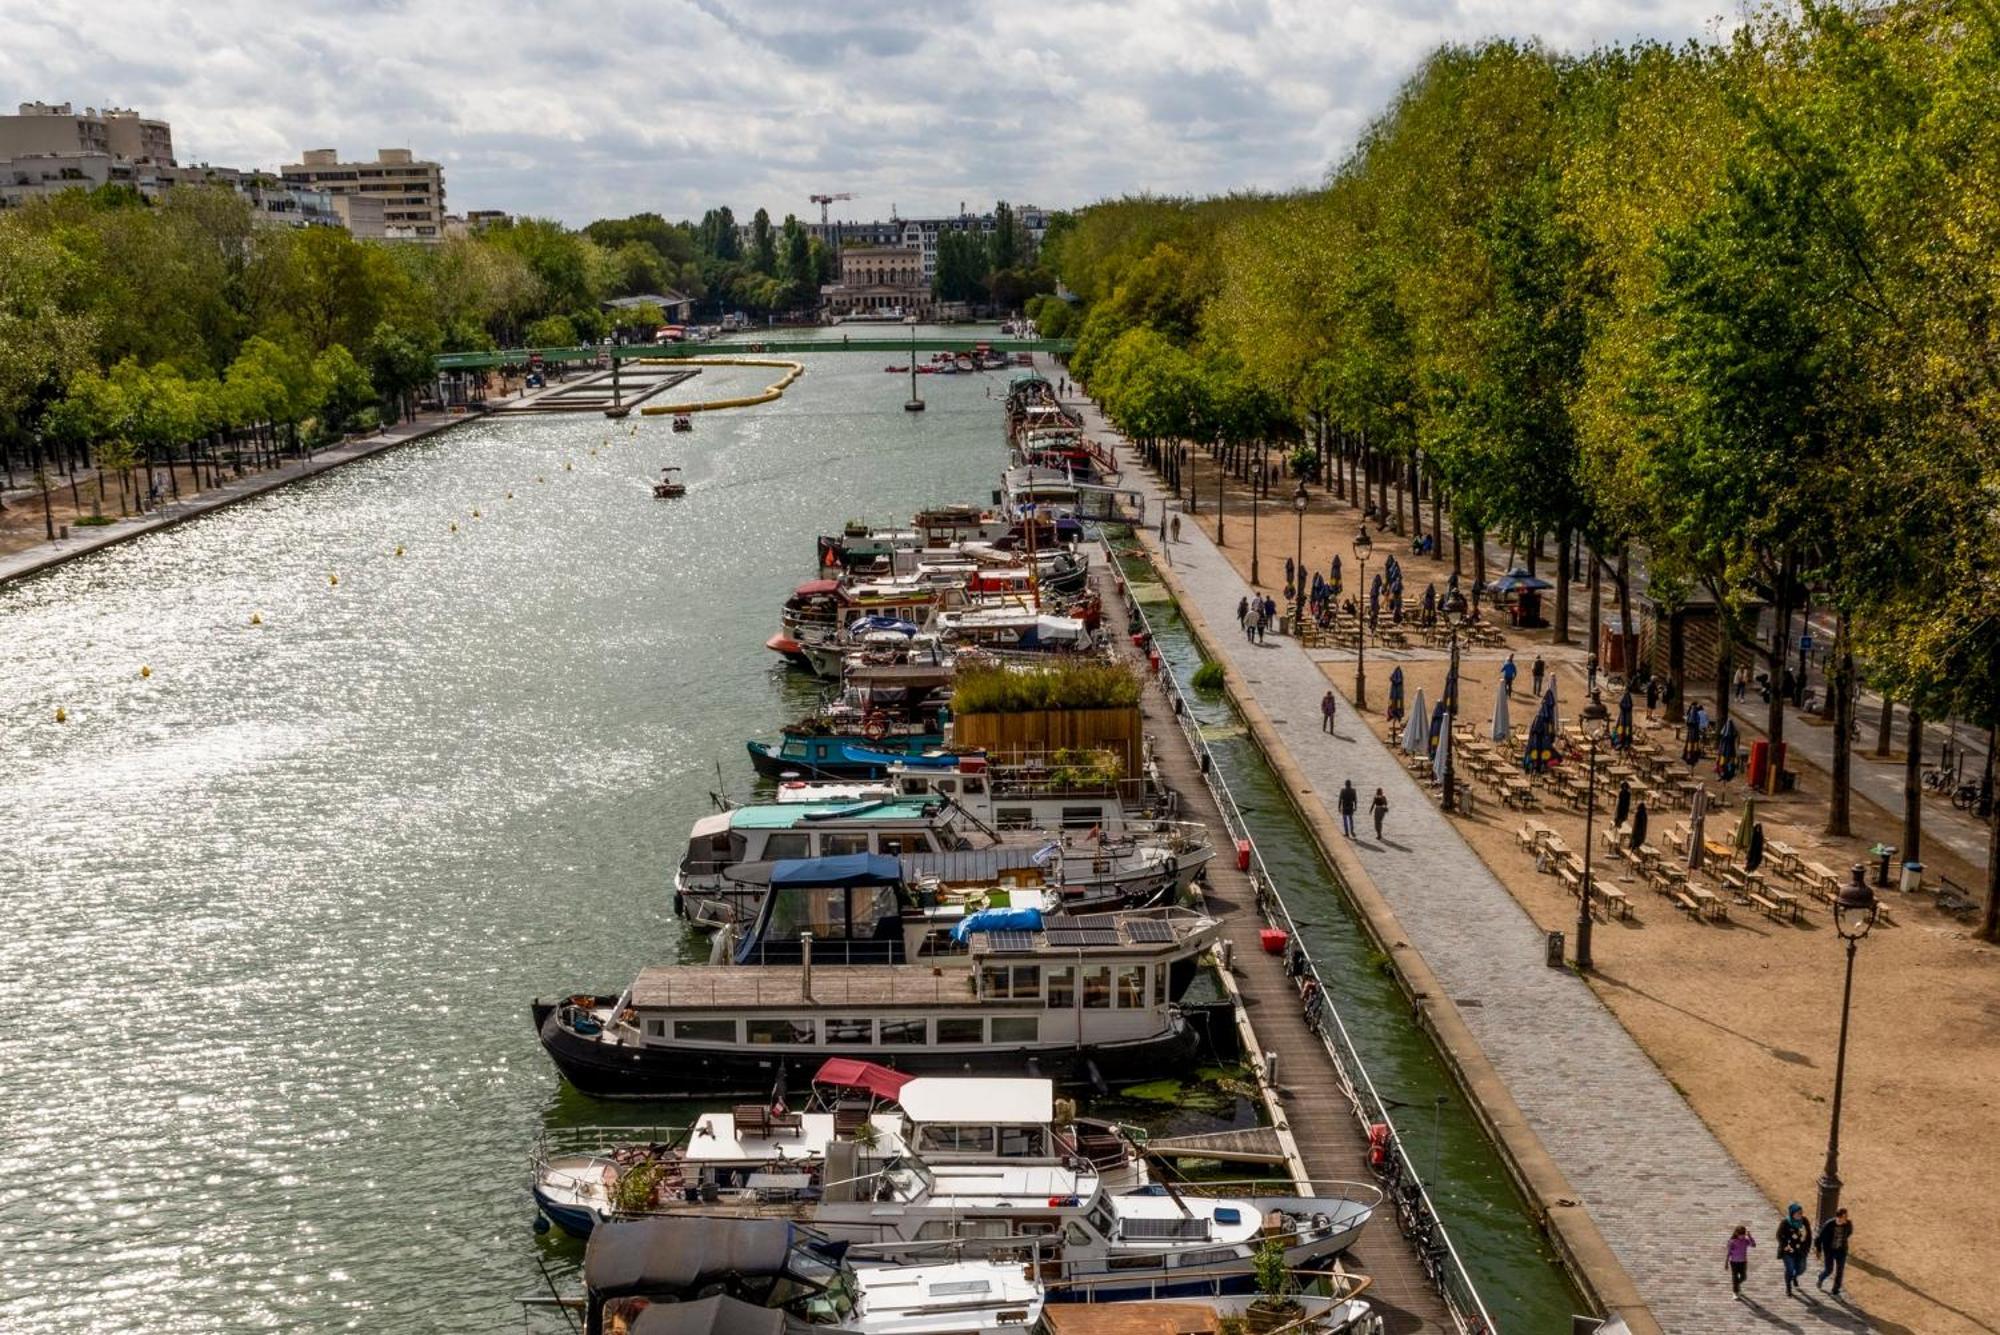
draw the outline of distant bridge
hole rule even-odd
[[[644,345],[525,348],[439,354],[434,361],[437,371],[468,370],[524,365],[537,355],[546,363],[600,362],[608,356],[617,361],[772,353],[871,353],[893,357],[913,351],[967,353],[982,345],[997,353],[1040,352],[1067,354],[1074,349],[1074,340],[919,336],[913,341],[906,337],[852,337],[807,339],[748,335],[717,341]]]

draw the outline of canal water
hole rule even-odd
[[[692,434],[580,416],[475,423],[0,589],[0,965],[11,999],[0,1036],[0,1331],[522,1328],[514,1299],[574,1270],[579,1248],[532,1232],[524,1169],[536,1134],[553,1126],[659,1120],[663,1110],[597,1105],[565,1091],[537,1048],[526,1004],[537,993],[615,988],[685,946],[670,907],[670,870],[712,790],[748,791],[744,742],[808,706],[816,694],[763,648],[790,584],[812,574],[812,535],[853,518],[899,519],[929,501],[986,498],[1000,468],[999,374],[924,378],[925,414],[900,411],[909,383],[862,354],[826,354],[774,405],[698,417]],[[1444,1174],[1494,1236],[1496,1270],[1518,1265],[1527,1224],[1445,1111]],[[1355,969],[1386,1046],[1410,1065],[1389,1090],[1428,1099],[1419,1040],[1360,959]],[[689,389],[719,398],[767,383],[770,371],[711,367]],[[648,481],[670,462],[686,469],[687,498],[655,502]]]

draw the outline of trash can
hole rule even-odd
[[[1907,860],[1902,865],[1900,888],[1905,894],[1921,891],[1923,884],[1923,863]]]
[[[1886,889],[1889,885],[1889,867],[1897,851],[1895,847],[1879,843],[1868,851],[1879,859],[1874,881],[1875,888]]]
[[[1559,969],[1565,967],[1565,933],[1559,930],[1546,932],[1546,955],[1545,962],[1547,967]]]

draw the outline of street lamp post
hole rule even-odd
[[[1253,586],[1260,586],[1259,561],[1258,519],[1259,513],[1259,488],[1258,477],[1252,473],[1250,490],[1252,505],[1252,547],[1250,567],[1250,581]]]
[[[1295,595],[1293,613],[1293,632],[1295,636],[1300,635],[1304,617],[1306,580],[1303,559],[1303,521],[1308,505],[1308,495],[1303,477],[1298,481],[1292,500],[1297,520],[1294,574]]]
[[[1447,680],[1447,729],[1455,724],[1460,685],[1458,681],[1459,661],[1459,633],[1467,615],[1467,604],[1463,594],[1454,587],[1446,597],[1442,612],[1450,632],[1450,656]],[[1455,812],[1455,746],[1446,744],[1443,779],[1442,808],[1447,813]]]
[[[1218,472],[1216,493],[1216,543],[1218,547],[1226,545],[1224,533],[1224,504],[1226,496],[1227,469],[1221,440],[1219,436],[1212,456],[1218,462]]]
[[[1862,865],[1852,867],[1850,884],[1841,891],[1834,908],[1835,927],[1846,948],[1846,964],[1827,1155],[1818,1187],[1816,1223],[1825,1223],[1838,1209],[1842,1183],[1838,1173],[1838,1147],[1854,964],[1857,946],[1874,926],[1880,907],[1872,889],[1867,885]]]
[[[1354,703],[1357,710],[1365,710],[1367,706],[1365,683],[1365,619],[1360,610],[1367,586],[1367,564],[1372,551],[1372,544],[1365,524],[1360,527],[1353,546],[1359,569],[1357,592],[1357,656]]]
[[[1592,865],[1594,829],[1595,781],[1598,746],[1609,729],[1609,715],[1597,692],[1593,691],[1589,701],[1581,712],[1580,722],[1589,744],[1586,801],[1586,826],[1576,950],[1576,967],[1583,972],[1592,968],[1591,935],[1593,922],[1591,902],[1593,890]]]

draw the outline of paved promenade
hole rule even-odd
[[[342,465],[440,432],[472,418],[466,414],[425,413],[376,435],[350,441],[316,452],[311,460],[294,460],[276,468],[255,472],[177,502],[166,502],[140,517],[117,520],[103,527],[71,528],[69,539],[43,543],[17,552],[0,554],[0,584],[58,565],[70,559],[168,527]],[[39,504],[38,495],[27,503]]]
[[[1249,588],[1196,524],[1188,523],[1171,551],[1172,566],[1224,655],[1292,744],[1291,756],[1329,807],[1343,780],[1353,780],[1364,807],[1378,785],[1391,804],[1385,840],[1356,839],[1356,852],[1544,1144],[1571,1183],[1664,1330],[1672,1332],[1867,1330],[1866,1319],[1820,1294],[1807,1301],[1786,1298],[1770,1241],[1779,1213],[1581,979],[1543,964],[1543,934],[1385,747],[1353,721],[1352,702],[1343,698],[1340,729],[1332,738],[1321,733],[1319,702],[1329,683],[1318,665],[1295,641],[1276,637],[1258,647],[1235,635],[1235,606]],[[1732,1300],[1723,1264],[1723,1241],[1740,1220],[1761,1240],[1743,1303]],[[1131,467],[1122,482],[1147,493],[1156,526],[1164,494],[1149,476]],[[1094,435],[1116,438],[1091,404],[1077,403]],[[1380,708],[1388,665],[1383,661],[1370,696]],[[1135,460],[1136,449],[1120,442],[1121,459]],[[1157,526],[1146,539],[1158,551]]]

